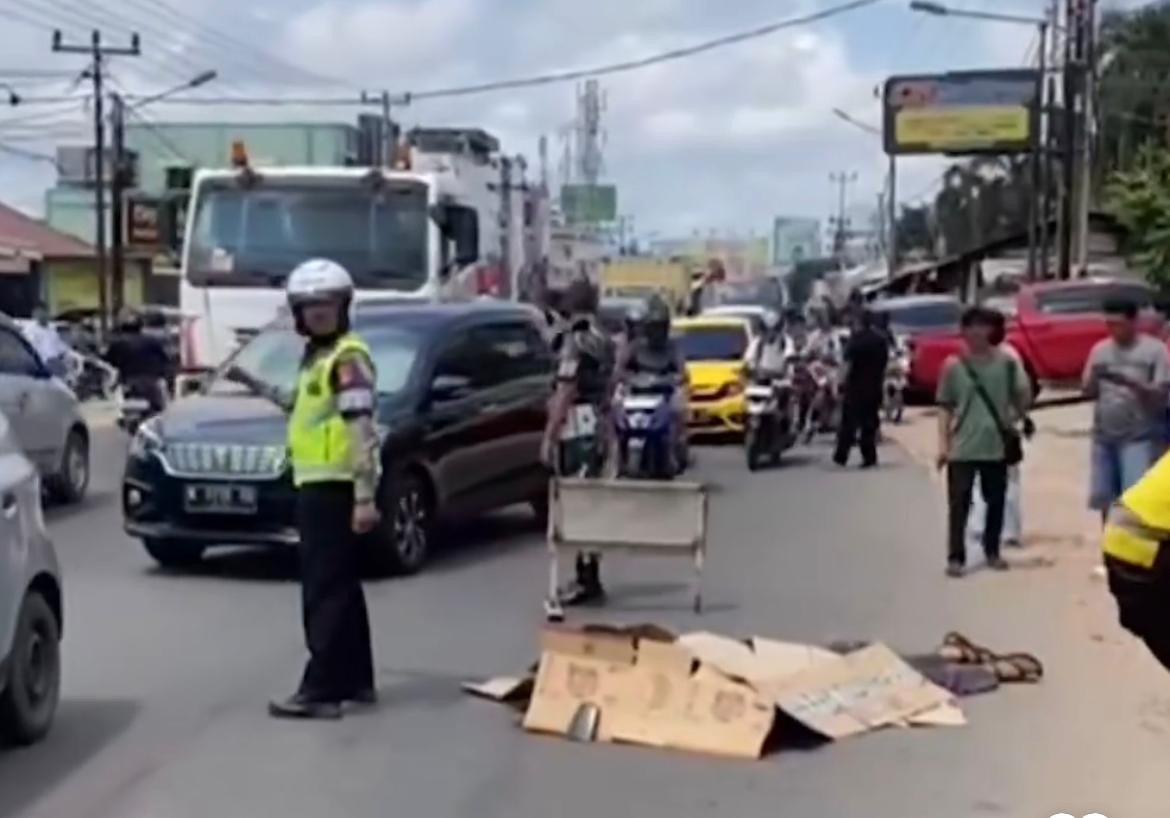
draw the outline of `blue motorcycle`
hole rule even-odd
[[[615,421],[620,453],[620,474],[625,478],[671,480],[682,470],[675,447],[677,438],[672,400],[676,386],[672,379],[660,376],[638,375],[629,382],[619,398]]]

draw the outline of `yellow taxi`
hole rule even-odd
[[[674,334],[685,359],[690,382],[689,405],[689,427],[692,433],[743,433],[745,417],[744,378],[745,354],[752,336],[749,322],[745,318],[728,316],[700,316],[676,319],[673,323]]]

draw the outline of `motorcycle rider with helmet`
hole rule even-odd
[[[577,279],[567,288],[563,301],[567,318],[559,347],[555,391],[551,401],[541,449],[542,460],[558,476],[598,478],[608,476],[611,471],[611,412],[615,353],[613,343],[597,321],[598,297],[596,288],[587,280]],[[549,618],[561,618],[560,605],[601,604],[606,595],[600,581],[600,554],[580,552],[576,558],[576,578],[573,584],[559,592],[557,599],[547,600]]]
[[[746,358],[749,375],[774,378],[782,376],[786,368],[788,349],[791,340],[785,333],[783,323],[779,314],[773,310],[768,310],[762,315],[763,333],[751,342]]]
[[[687,405],[686,388],[688,381],[685,359],[677,342],[671,336],[671,313],[667,302],[657,293],[647,300],[645,310],[633,341],[626,346],[625,354],[617,366],[617,382],[624,384],[631,376],[648,375],[668,380],[673,387],[671,397],[672,423],[675,437],[672,452],[676,458],[675,471],[682,471],[689,459],[687,436]]]
[[[131,309],[123,314],[116,334],[107,349],[105,357],[107,362],[116,369],[127,396],[137,396],[147,401],[151,414],[161,412],[167,403],[167,379],[171,372],[171,360],[162,341],[152,334],[143,333],[143,319]]]

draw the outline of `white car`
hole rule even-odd
[[[23,452],[6,417],[0,413],[0,740],[26,745],[42,738],[48,732],[57,708],[61,676],[60,643],[62,628],[62,598],[60,574],[56,554],[45,528],[40,499],[40,480],[37,469]]]
[[[51,373],[32,348],[15,321],[0,315],[0,409],[7,417],[16,441],[40,472],[51,495],[61,502],[74,503],[84,499],[90,479],[89,458],[90,434],[75,394],[60,378]]]

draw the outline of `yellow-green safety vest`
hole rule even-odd
[[[1154,567],[1162,543],[1170,531],[1170,453],[1162,457],[1137,483],[1124,493],[1118,507],[1111,512],[1103,536],[1102,548],[1105,554],[1129,564],[1147,569]]]
[[[300,486],[309,483],[353,480],[351,441],[345,422],[336,405],[336,398],[331,379],[335,364],[341,355],[350,352],[360,352],[370,361],[369,347],[356,334],[348,333],[337,340],[330,351],[318,355],[314,361],[300,370],[294,404],[288,425],[288,440],[295,485]]]

